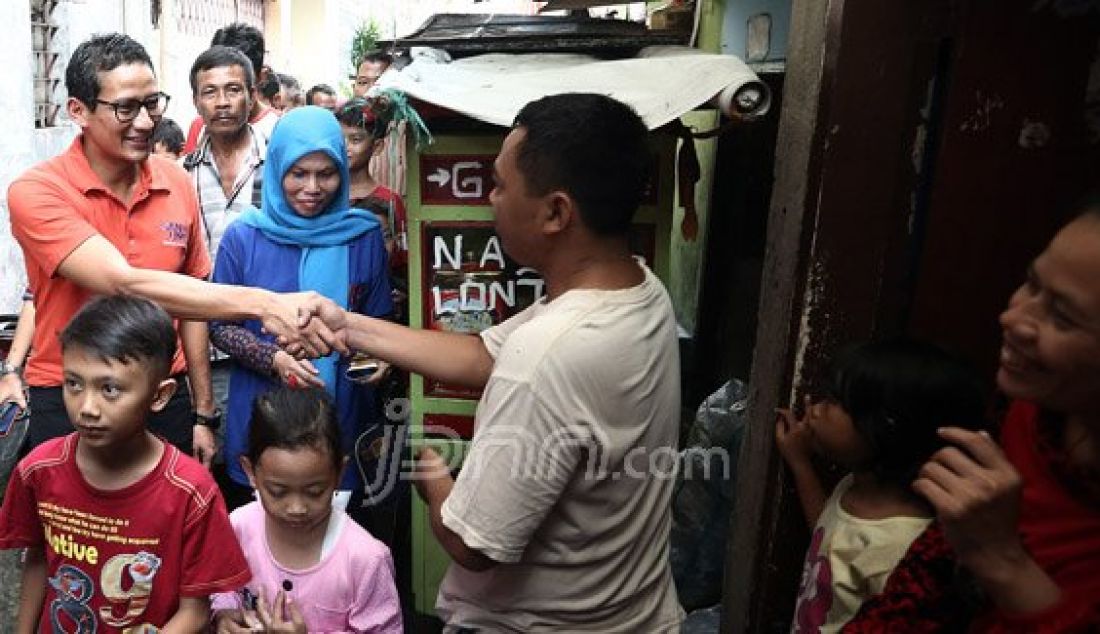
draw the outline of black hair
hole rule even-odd
[[[292,89],[296,88],[300,90],[300,84],[296,78],[288,74],[276,73],[280,84],[288,89]]]
[[[200,54],[195,60],[190,70],[190,83],[193,95],[197,95],[198,91],[197,76],[201,72],[217,68],[236,66],[240,67],[244,72],[247,90],[251,92],[255,83],[255,73],[250,62],[243,52],[236,48],[220,45],[215,45]]]
[[[641,201],[650,159],[647,127],[630,107],[606,96],[595,94],[569,93],[545,97],[527,104],[516,117],[513,127],[526,131],[518,150],[517,163],[525,181],[527,194],[541,196],[555,190],[562,190],[571,196],[578,206],[583,223],[594,233],[603,236],[621,236],[628,232],[634,214]]]
[[[390,216],[390,211],[392,206],[390,202],[379,197],[371,195],[357,202],[357,206],[362,209],[370,212],[378,216],[384,217],[388,220]]]
[[[281,89],[281,85],[278,74],[272,71],[263,80],[259,82],[258,88],[262,96],[269,101],[277,95]]]
[[[393,63],[393,56],[389,53],[381,49],[375,49],[365,53],[356,65],[356,70],[365,62],[381,62],[388,66]]]
[[[974,430],[987,429],[985,390],[973,369],[960,359],[940,348],[925,342],[902,338],[855,345],[840,353],[833,363],[829,391],[831,396],[850,417],[856,430],[871,448],[869,463],[855,468],[872,471],[881,481],[908,487],[923,464],[946,443],[937,434],[938,427],[951,426]]]
[[[374,97],[356,97],[348,101],[336,114],[338,120],[345,125],[359,127],[367,131],[377,140],[383,138],[394,115],[394,105],[389,99],[382,96]]]
[[[146,65],[155,72],[152,61],[144,47],[129,36],[118,33],[94,35],[79,45],[72,54],[66,69],[65,78],[66,88],[69,96],[77,99],[87,106],[91,111],[95,111],[101,87],[98,74],[109,72],[123,65],[138,63]]]
[[[321,93],[334,97],[336,96],[336,91],[330,86],[324,83],[315,85],[308,90],[306,94],[306,101],[307,105],[313,105],[313,98],[316,94]]]
[[[293,450],[305,447],[329,453],[337,470],[341,467],[344,456],[341,446],[341,437],[335,407],[331,399],[325,391],[317,388],[303,389],[292,389],[283,386],[257,396],[253,402],[248,441],[247,455],[253,466],[257,465],[264,451],[270,448]]]
[[[253,77],[259,76],[263,63],[265,48],[265,41],[262,32],[255,27],[241,22],[237,22],[218,29],[211,40],[211,46],[220,45],[232,47],[241,51],[249,60],[253,73]]]
[[[156,304],[146,299],[134,296],[115,295],[95,297],[74,315],[60,335],[62,351],[75,346],[96,354],[104,361],[119,361],[127,364],[132,360],[147,365],[158,381],[169,376],[172,361],[177,349],[177,334],[170,316]]]
[[[177,154],[181,152],[185,141],[184,135],[178,124],[172,119],[166,117],[159,120],[153,131],[150,142],[154,144],[159,142],[164,144],[167,149],[172,152]]]
[[[1090,191],[1079,198],[1075,200],[1070,208],[1071,211],[1070,218],[1074,220],[1088,216],[1095,220],[1100,220],[1100,191]]]

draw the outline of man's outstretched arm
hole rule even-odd
[[[306,324],[322,321],[349,349],[362,351],[410,371],[452,384],[475,388],[485,387],[495,361],[479,336],[431,330],[414,329],[384,320],[345,311],[329,300],[317,297],[303,304],[301,323]]]
[[[331,347],[343,345],[321,322],[313,323],[305,330],[297,328],[297,317],[301,303],[320,298],[314,293],[279,294],[262,289],[209,283],[186,275],[131,266],[113,244],[101,236],[94,234],[75,249],[58,265],[58,274],[93,292],[106,295],[124,294],[140,296],[154,301],[175,317],[194,320],[218,319],[232,321],[251,319],[261,320],[265,328],[286,343],[301,342],[310,356],[326,355]]]

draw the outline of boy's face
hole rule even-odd
[[[349,171],[356,172],[368,166],[375,145],[373,135],[362,127],[340,123],[345,141]]]
[[[95,448],[111,448],[120,446],[146,433],[146,421],[150,412],[162,410],[174,392],[176,385],[173,379],[157,380],[148,364],[133,359],[125,363],[116,359],[104,360],[96,353],[79,346],[68,346],[63,352],[63,398],[68,416],[80,436],[80,442]]]
[[[168,149],[164,142],[158,141],[154,143],[153,153],[157,155],[172,161],[177,161],[179,158],[179,154]]]

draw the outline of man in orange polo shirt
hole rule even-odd
[[[326,354],[333,337],[328,331],[298,332],[297,307],[305,298],[300,295],[278,295],[264,290],[214,285],[201,281],[210,271],[195,191],[187,174],[174,163],[150,155],[152,131],[167,107],[168,96],[158,90],[151,60],[141,44],[122,34],[96,36],[77,47],[66,70],[67,112],[82,132],[65,153],[32,168],[11,184],[8,197],[13,233],[22,247],[37,309],[33,354],[26,365],[25,379],[30,388],[31,425],[28,435],[32,446],[72,430],[61,397],[63,380],[57,336],[74,313],[93,295],[126,293],[145,296],[161,304],[177,318],[184,359],[177,353],[172,372],[180,374],[190,365],[194,403],[182,388],[178,399],[150,422],[151,429],[208,462],[214,450],[213,435],[205,425],[217,426],[210,387],[206,319],[261,319],[267,329],[280,335],[294,353]],[[103,385],[95,388],[117,393],[121,386]]]

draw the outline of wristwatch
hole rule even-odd
[[[0,363],[0,377],[5,376],[9,374],[19,374],[19,368],[11,364],[6,360]]]
[[[211,429],[211,431],[217,431],[221,425],[222,415],[223,414],[220,408],[216,408],[212,414],[208,415],[199,414],[196,410],[194,416],[196,423],[202,425]]]

